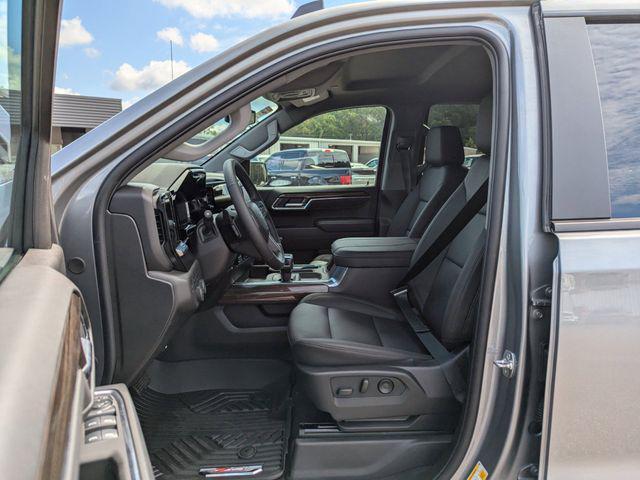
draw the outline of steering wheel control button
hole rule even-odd
[[[360,390],[360,393],[366,393],[369,387],[369,379],[365,378],[361,381],[359,392]]]
[[[206,297],[206,284],[203,279],[200,279],[197,283],[195,287],[195,292],[194,292],[199,302],[204,302],[204,301]]]
[[[352,395],[353,393],[353,389],[349,387],[339,387],[336,393],[336,396],[341,397],[348,397]]]
[[[394,384],[392,380],[386,378],[379,380],[378,386],[378,390],[381,394],[386,395],[392,393],[394,389]]]

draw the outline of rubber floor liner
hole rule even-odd
[[[199,475],[200,468],[261,466],[263,471],[250,477],[258,479],[275,479],[281,477],[284,471],[290,418],[290,401],[268,391],[223,391],[213,390],[167,395],[147,388],[134,398],[156,478],[167,479],[205,478]],[[226,478],[244,478],[239,476]]]

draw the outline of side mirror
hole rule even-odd
[[[250,163],[250,169],[249,173],[251,179],[256,186],[260,186],[268,184],[268,176],[265,162],[260,161],[256,161],[252,160]]]

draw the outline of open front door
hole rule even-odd
[[[49,169],[52,96],[59,7],[58,1],[30,1],[0,0],[0,188],[0,385],[0,478],[72,478],[75,463],[69,457],[78,451],[70,446],[77,438],[80,415],[92,386],[90,332],[83,314],[82,300],[74,286],[66,277],[63,252],[55,243],[56,236],[51,217]]]

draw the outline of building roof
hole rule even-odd
[[[76,95],[58,94],[54,94],[52,121],[52,126],[67,127],[92,128],[97,126],[122,111],[122,100],[114,98],[92,97]]]
[[[122,100],[114,98],[94,97],[64,94],[54,94],[53,102],[52,127],[70,127],[90,129],[95,127],[122,111]],[[20,120],[20,93],[12,90],[8,96],[0,97],[0,105],[9,113],[12,124],[18,124]]]

